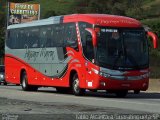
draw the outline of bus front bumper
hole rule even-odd
[[[98,81],[91,83],[94,85],[92,86],[88,86],[88,89],[106,90],[139,90],[146,91],[148,88],[149,82],[149,78],[146,78],[138,80],[124,80],[126,79],[121,80],[113,79],[101,77],[98,79],[96,80]]]

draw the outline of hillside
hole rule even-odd
[[[70,12],[70,8],[74,7],[73,6],[73,2],[74,4],[75,0],[47,0],[47,3],[46,0],[35,0],[29,3],[39,3],[41,6],[41,18],[49,17],[51,15],[55,15],[68,14]]]
[[[143,7],[145,11],[144,15],[145,13],[147,18],[152,18],[150,19],[154,18],[157,18],[157,16],[160,20],[160,7],[159,9],[160,5],[160,0],[144,0],[144,3]]]
[[[104,11],[102,10],[96,11],[100,13],[105,13],[111,14],[115,12],[112,12],[119,9],[120,11],[124,11],[124,13],[121,12],[120,14],[123,14],[127,16],[133,15],[133,17],[137,15],[135,14],[142,14],[142,16],[146,19],[156,18],[159,17],[160,19],[160,8],[159,10],[160,4],[160,0],[130,0],[129,5],[125,5],[127,1],[128,0],[122,0],[122,2],[114,2],[114,3],[109,0],[107,2],[103,0],[100,2],[97,0],[93,0],[90,2],[91,0],[46,0],[34,0],[30,3],[40,3],[41,5],[41,18],[45,18],[48,14],[52,15],[67,14],[81,12],[85,12],[85,9],[89,9],[94,6],[95,11],[98,7],[103,7]],[[140,11],[137,11],[140,13],[137,13],[136,9],[140,9],[137,7],[141,7]],[[77,9],[84,9],[81,11],[77,11]],[[93,10],[91,11],[87,11],[90,12],[96,12]],[[97,1],[97,3],[95,6],[93,5],[96,3]],[[102,5],[100,4],[104,4],[104,6]],[[110,5],[110,6],[108,5],[109,3]],[[114,0],[117,1],[119,0]],[[141,19],[140,17],[139,19]],[[135,2],[136,1],[138,2]],[[140,5],[142,6],[139,6]],[[114,9],[115,7],[115,10]],[[129,11],[131,12],[128,12]]]

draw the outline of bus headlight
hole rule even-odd
[[[144,78],[148,78],[149,77],[149,73],[147,73],[141,76]]]
[[[99,73],[99,74],[104,77],[110,77],[112,75],[102,72]]]
[[[93,68],[92,69],[92,70],[95,74],[99,74],[99,71]]]

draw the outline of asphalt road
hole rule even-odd
[[[50,87],[51,88],[41,88],[36,92],[28,92],[22,91],[20,86],[9,85],[7,86],[0,86],[0,114],[1,112],[0,118],[7,117],[5,116],[13,117],[17,117],[24,120],[31,119],[36,120],[37,118],[41,120],[47,119],[69,119],[67,120],[76,119],[92,119],[89,117],[95,118],[99,116],[89,116],[87,115],[114,115],[114,117],[118,115],[138,115],[152,115],[147,117],[149,118],[147,119],[160,119],[160,93],[156,92],[144,92],[140,94],[137,95],[132,93],[129,93],[126,98],[116,98],[114,95],[110,94],[106,94],[105,92],[101,91],[98,93],[89,92],[89,90],[85,96],[80,97],[69,94],[63,94],[57,93],[55,89]],[[106,118],[102,119],[107,119],[108,117],[112,117],[114,120],[113,116],[102,116]]]

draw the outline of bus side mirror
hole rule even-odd
[[[148,30],[147,35],[152,38],[152,41],[154,49],[158,48],[158,38],[156,34],[150,31],[149,32]]]
[[[89,28],[84,29],[87,30],[90,34],[91,32],[92,38],[92,42],[94,47],[98,46],[97,45],[97,35],[95,31],[93,30],[95,29]]]

